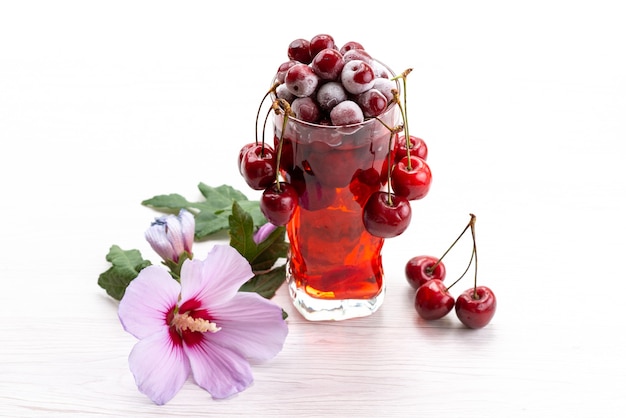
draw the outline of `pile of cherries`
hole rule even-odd
[[[497,302],[493,292],[489,287],[477,285],[477,258],[475,232],[476,216],[470,213],[470,221],[460,235],[440,258],[424,255],[415,256],[408,261],[405,267],[405,276],[411,287],[416,290],[414,302],[415,308],[420,317],[426,320],[436,320],[444,317],[454,308],[457,316],[462,323],[469,328],[475,329],[484,327],[490,322],[495,313]],[[469,228],[471,232],[473,241],[472,256],[465,272],[454,282],[449,286],[445,286],[446,269],[442,261],[445,256],[455,245]],[[473,262],[475,268],[474,277],[474,286],[461,293],[455,300],[449,289],[462,278]]]
[[[289,44],[287,50],[288,60],[279,65],[275,80],[280,84],[276,89],[276,96],[289,102],[296,119],[311,123],[336,126],[360,123],[370,117],[375,117],[383,113],[395,98],[393,90],[397,90],[397,84],[391,79],[389,70],[369,54],[359,42],[351,41],[339,48],[333,37],[327,34],[318,34],[309,40],[305,39],[296,39]]]
[[[400,97],[398,80],[402,80],[406,92],[406,79],[410,69],[394,77],[387,68],[371,56],[359,42],[351,41],[339,47],[331,35],[319,34],[310,39],[296,39],[287,46],[287,60],[278,66],[274,84],[261,103],[269,96],[276,97],[271,106],[276,112],[280,112],[305,122],[322,125],[342,126],[360,123],[368,119],[376,118],[392,106],[398,106],[402,116],[402,126],[390,127],[389,151],[384,183],[388,187],[374,192],[364,204],[362,217],[365,228],[374,236],[389,238],[399,235],[408,228],[411,218],[410,201],[424,198],[429,191],[432,178],[431,170],[426,161],[428,150],[423,140],[409,133],[406,113]],[[250,188],[263,191],[259,206],[268,221],[278,226],[287,224],[291,219],[298,204],[298,190],[280,177],[279,167],[281,156],[282,137],[278,142],[275,150],[257,137],[255,142],[244,145],[240,152],[238,161],[240,173]]]

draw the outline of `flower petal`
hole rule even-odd
[[[158,266],[148,266],[140,271],[139,275],[128,285],[118,307],[118,316],[125,330],[140,339],[167,328],[166,316],[176,304],[180,293],[180,284],[172,278],[166,270]]]
[[[274,358],[282,349],[288,333],[288,327],[282,316],[282,311],[279,306],[255,293],[245,292],[240,292],[226,305],[220,306],[211,310],[212,319],[221,330],[207,337],[213,342],[238,352],[250,360],[256,362],[263,362]]]
[[[173,259],[176,254],[176,252],[169,239],[167,232],[168,229],[166,217],[158,217],[145,232],[145,238],[156,253],[164,260],[168,260]]]
[[[184,250],[191,254],[192,252],[192,248],[195,236],[195,219],[193,214],[185,209],[181,209],[178,216],[181,225],[183,242],[184,242]]]
[[[170,243],[172,247],[173,253],[172,260],[177,261],[179,257],[185,250],[185,245],[183,235],[183,230],[180,218],[174,215],[168,215],[167,219],[167,225],[165,229],[167,238]]]
[[[129,367],[135,378],[139,391],[146,395],[155,403],[161,405],[171,400],[184,384],[190,373],[190,366],[189,361],[185,355],[182,345],[173,341],[168,329],[165,329],[139,341],[132,350],[129,356]]]
[[[249,263],[236,249],[229,245],[215,245],[204,260],[193,259],[184,261],[181,270],[181,283],[182,287],[181,298],[181,304],[191,299],[200,301],[204,309],[228,302],[238,291],[242,284],[254,276]]]
[[[190,346],[184,345],[184,350],[188,357],[195,382],[210,393],[214,398],[221,399],[226,398],[244,390],[253,383],[253,375],[249,364],[240,354],[211,343],[211,339],[215,334],[206,335],[200,343]]]

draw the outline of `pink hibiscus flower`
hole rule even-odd
[[[263,362],[274,358],[282,349],[288,330],[279,306],[255,293],[238,291],[239,287],[253,276],[249,262],[229,245],[215,245],[204,260],[186,260],[182,265],[180,283],[173,279],[166,269],[158,266],[150,266],[143,269],[127,288],[119,305],[118,316],[125,330],[139,339],[129,355],[129,365],[139,390],[157,404],[164,404],[174,397],[190,375],[197,384],[206,390],[215,398],[226,398],[246,389],[253,381],[250,362]]]

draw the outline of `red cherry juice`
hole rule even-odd
[[[387,182],[387,162],[391,132],[379,120],[371,119],[357,125],[343,126],[326,126],[312,124],[289,118],[283,137],[281,156],[281,171],[286,180],[297,188],[299,195],[299,204],[294,216],[286,227],[290,244],[289,273],[297,288],[313,298],[332,300],[376,298],[384,289],[381,251],[384,240],[373,236],[365,230],[362,220],[362,209],[370,195],[381,188]],[[380,118],[390,127],[396,126],[398,113],[396,107],[392,107]],[[279,113],[274,121],[275,133],[275,149],[278,149],[283,123],[283,116]]]

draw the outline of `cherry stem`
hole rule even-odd
[[[477,251],[476,239],[475,226],[476,217],[474,214],[470,214],[471,218],[470,224],[471,226],[471,231],[473,243],[473,252],[472,250],[474,261],[474,284],[473,299],[479,299],[479,297],[476,289],[477,289],[478,264]]]
[[[447,289],[448,290],[464,277],[465,275],[468,271],[475,257],[475,253],[473,248],[469,263],[464,271],[460,276],[460,277],[456,279],[453,283],[448,286]]]
[[[286,100],[282,99],[277,99],[272,103],[272,107],[270,110],[274,110],[275,114],[280,114],[282,109],[283,113],[283,120],[281,134],[279,139],[277,152],[276,159],[276,166],[275,170],[276,174],[276,185],[277,191],[281,191],[280,180],[280,163],[282,155],[283,141],[285,131],[287,127],[288,119],[288,115],[292,115],[291,109],[289,104]]]
[[[408,68],[397,76],[390,79],[396,81],[394,80],[402,79],[403,85],[403,105],[400,105],[399,94],[398,90],[393,90],[394,99],[399,105],[401,112],[403,121],[408,163],[408,170],[412,169],[411,165],[410,152],[411,145],[410,140],[410,135],[408,123],[407,110],[407,87],[406,81],[407,77],[413,70],[412,68]]]
[[[387,169],[387,202],[389,206],[393,206],[393,202],[391,196],[391,179],[392,163],[391,159],[392,149],[392,144],[395,133],[396,135],[403,127],[403,125],[397,126],[392,128],[380,119],[377,116],[375,119],[379,121],[382,125],[390,131],[390,136],[388,145],[388,149],[387,162],[388,162]]]
[[[392,163],[391,159],[392,149],[392,144],[394,136],[394,132],[391,130],[389,139],[387,161],[388,159],[387,170],[387,202],[389,206],[393,206],[393,201],[391,196],[392,194],[391,181]]]
[[[432,273],[442,261],[444,258],[457,243],[467,231],[469,229],[471,229],[473,241],[473,245],[471,257],[469,262],[465,270],[460,277],[455,280],[451,285],[447,287],[448,290],[464,277],[471,265],[474,260],[475,262],[475,288],[476,286],[477,264],[476,248],[475,235],[475,226],[476,216],[470,213],[470,220],[463,230],[454,241],[437,261],[436,263],[426,269],[427,272]]]
[[[431,273],[435,270],[437,266],[441,263],[444,258],[449,252],[456,244],[470,227],[470,225],[472,221],[470,219],[470,221],[465,227],[463,230],[455,240],[438,260],[434,265],[426,269],[430,273]]]
[[[259,135],[258,132],[258,124],[259,118],[263,104],[267,98],[270,94],[275,92],[277,87],[281,84],[279,82],[275,82],[273,85],[266,93],[263,97],[261,101],[257,110],[255,128],[255,141],[258,146],[259,141],[258,140]],[[264,126],[265,128],[265,123]]]
[[[410,171],[412,168],[409,149],[410,145],[410,140],[408,132],[408,127],[407,122],[408,122],[405,110],[403,106],[400,101],[399,94],[398,90],[393,89],[392,92],[394,95],[394,101],[396,102],[401,113],[403,123],[405,140],[407,145],[406,144],[407,152],[407,167]]]
[[[266,130],[267,122],[269,118],[269,115],[272,109],[271,107],[267,112],[265,118],[263,125],[263,131],[261,145],[262,143],[261,153],[261,157],[264,157],[265,151],[265,134]],[[257,143],[258,145],[258,141],[257,139]]]

